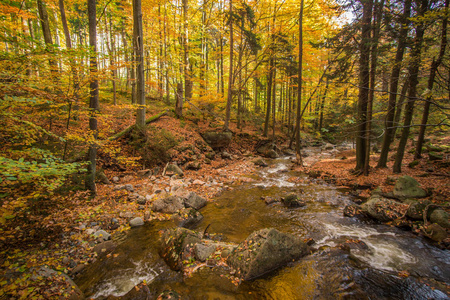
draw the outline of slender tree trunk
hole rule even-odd
[[[163,72],[163,42],[164,31],[162,23],[161,18],[161,4],[162,3],[158,2],[158,15],[159,37],[159,41],[158,62],[158,69],[157,73],[158,83],[158,96],[159,100],[163,100],[163,89],[164,85],[163,83],[164,79]]]
[[[129,65],[129,61],[128,52],[129,51],[127,43],[127,37],[125,31],[125,25],[123,25],[122,28],[122,41],[124,52],[124,58],[126,66],[126,77],[125,88],[126,92],[128,92],[128,88],[130,84],[130,81],[131,69]]]
[[[409,84],[409,78],[407,78],[404,83],[401,91],[399,100],[396,106],[395,114],[394,118],[392,134],[390,143],[392,144],[394,142],[396,135],[398,126],[400,126],[400,121],[407,97],[407,95]]]
[[[37,4],[40,18],[41,26],[47,50],[51,52],[53,52],[51,48],[53,44],[50,28],[49,19],[47,10],[45,2],[41,0],[37,0]],[[55,60],[51,58],[49,58],[50,72],[51,70],[52,78],[53,80],[57,80],[58,66]]]
[[[138,106],[136,120],[136,126],[142,130],[146,129],[145,128],[145,117],[146,111],[145,104],[145,88],[144,65],[144,59],[143,36],[142,17],[141,4],[141,0],[133,0],[133,38],[136,60],[136,86],[137,84],[136,98]]]
[[[370,62],[371,24],[373,4],[373,0],[361,0],[363,7],[362,27],[360,49],[360,58],[359,63],[360,67],[359,74],[359,85],[358,110],[358,127],[356,141],[356,166],[355,171],[359,173],[363,173],[366,156],[366,137],[365,139],[367,124],[367,111],[369,99],[370,71],[369,62]]]
[[[169,79],[168,70],[169,70],[168,66],[167,51],[168,46],[167,43],[167,10],[166,5],[167,1],[164,1],[164,64],[163,64],[165,71],[165,85],[166,99],[165,99],[167,104],[170,104],[170,98]]]
[[[273,78],[274,60],[272,52],[269,60],[268,77],[266,99],[266,114],[265,119],[264,132],[263,133],[264,137],[268,137],[269,124],[270,120],[272,101],[272,94]]]
[[[292,91],[291,84],[292,86],[292,81],[289,75],[288,84],[288,121],[288,136],[290,135],[292,128],[291,123],[292,109]]]
[[[98,128],[96,116],[99,110],[99,102],[98,79],[97,74],[98,70],[97,65],[97,32],[96,28],[97,24],[96,15],[96,0],[88,0],[89,33],[90,57],[90,104],[89,106],[90,110],[89,127],[94,137],[94,141],[90,143],[89,147],[88,156],[89,161],[88,172],[85,183],[86,188],[90,190],[94,196],[96,193],[95,177],[96,171],[96,166],[97,146],[95,140],[97,140],[98,134],[97,130]]]
[[[185,100],[189,102],[192,97],[192,91],[191,66],[189,60],[189,46],[188,15],[188,0],[182,0],[183,10],[183,46],[184,68],[184,76],[185,84],[184,88],[185,96]]]
[[[229,70],[228,91],[227,99],[226,114],[224,128],[224,130],[228,130],[229,126],[229,123],[231,115],[232,94],[233,78],[233,53],[234,47],[233,32],[233,22],[232,18],[233,10],[233,5],[232,0],[229,0],[229,5],[230,27],[230,61]]]
[[[391,74],[390,83],[388,109],[386,117],[385,130],[382,147],[377,167],[382,168],[386,168],[387,166],[388,155],[394,129],[394,121],[399,80],[405,48],[406,48],[406,40],[408,32],[409,17],[411,10],[411,0],[406,0],[404,5],[404,11],[402,19],[402,26],[399,33],[397,50],[395,59]]]
[[[446,15],[443,20],[442,27],[440,51],[438,55],[437,59],[433,59],[431,66],[430,73],[428,80],[428,90],[430,93],[432,92],[435,79],[438,68],[442,62],[447,44],[447,26],[448,18]],[[414,158],[418,159],[422,157],[422,149],[425,135],[426,125],[428,121],[430,107],[432,99],[432,95],[428,96],[424,104],[424,108],[423,112],[421,125],[420,129]],[[446,0],[445,4],[445,8],[448,13],[449,4],[449,0]]]
[[[275,136],[276,118],[276,76],[277,74],[275,64],[276,66],[275,60],[274,58],[274,65],[273,76],[272,83],[273,81],[272,96],[272,119],[273,123],[272,124],[272,138],[274,142],[275,140]]]
[[[401,173],[401,167],[410,130],[410,126],[412,121],[415,102],[417,97],[417,89],[420,64],[421,64],[421,54],[423,39],[425,28],[423,23],[419,23],[416,28],[416,35],[411,53],[411,62],[409,68],[409,83],[408,100],[405,109],[405,115],[402,133],[397,151],[393,169],[393,173]],[[421,0],[418,16],[423,17],[428,7],[428,0]]]
[[[297,164],[302,165],[300,138],[301,113],[302,93],[302,65],[303,59],[302,61],[303,55],[303,20],[304,0],[301,0],[300,6],[299,23],[299,52],[298,57],[299,55],[298,75],[297,104],[296,132],[295,133],[296,149],[296,154]]]
[[[183,85],[180,81],[178,84],[177,82],[176,99],[176,103],[175,112],[178,118],[179,116],[179,119],[182,115],[183,96]]]
[[[382,14],[385,0],[382,0],[379,2],[376,0],[375,1],[374,24],[372,40],[372,46],[370,76],[370,87],[367,112],[366,140],[365,150],[364,175],[368,176],[370,165],[370,149],[371,143],[370,139],[372,126],[372,115],[373,105],[375,97],[375,87],[376,71],[377,67],[379,35],[380,31]]]
[[[325,90],[321,100],[320,106],[320,110],[319,121],[318,129],[320,133],[322,132],[324,116],[324,108],[327,95],[329,84],[329,80],[327,77],[326,83]]]

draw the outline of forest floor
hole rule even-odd
[[[98,165],[109,179],[117,177],[119,182],[106,184],[98,183],[97,197],[91,198],[87,192],[82,190],[65,192],[32,204],[28,213],[1,224],[0,249],[0,299],[52,299],[70,294],[71,286],[60,275],[66,273],[73,277],[82,272],[86,265],[95,261],[99,255],[92,250],[100,239],[92,236],[92,230],[104,229],[113,236],[113,240],[130,229],[128,222],[131,216],[151,220],[166,220],[170,215],[151,212],[148,204],[140,205],[130,199],[128,193],[114,188],[118,185],[130,184],[139,195],[146,195],[169,191],[171,186],[171,177],[161,175],[164,164],[151,168],[153,175],[142,178],[138,175],[143,166],[132,162],[133,158],[128,161],[121,160],[110,151],[100,151]],[[235,133],[231,145],[225,150],[231,155],[231,159],[225,158],[218,154],[210,161],[200,149],[205,145],[200,133],[211,129],[222,130],[219,126],[204,120],[179,120],[165,115],[148,127],[154,132],[165,130],[177,142],[177,146],[169,150],[170,161],[185,162],[195,160],[201,163],[200,170],[185,170],[183,179],[189,183],[188,189],[211,201],[220,192],[249,179],[248,175],[256,170],[254,163],[256,146],[261,137],[257,129],[248,125],[244,131],[238,130],[233,123],[230,129]],[[307,167],[298,167],[297,170],[314,174],[337,185],[349,186],[357,190],[360,196],[367,197],[372,189],[380,185],[386,192],[394,187],[386,182],[387,176],[400,176],[392,173],[392,168],[382,169],[372,168],[369,176],[355,176],[350,173],[355,164],[355,158],[347,153],[340,153],[333,159],[320,160]],[[450,167],[439,162],[432,162],[424,158],[413,168],[406,167],[412,160],[412,155],[406,154],[402,175],[410,175],[417,179],[423,188],[433,191],[432,201],[448,209]],[[139,152],[129,144],[129,136],[112,144],[120,150],[122,157],[139,157]],[[58,271],[57,277],[30,276],[43,266]],[[130,124],[132,112],[123,116],[124,121],[111,124],[113,133]],[[373,154],[371,165],[375,166],[377,157]],[[154,109],[150,114],[154,114],[162,110]],[[339,159],[340,154],[348,159]]]

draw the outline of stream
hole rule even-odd
[[[91,265],[76,281],[87,297],[105,300],[108,296],[122,296],[143,280],[156,295],[166,290],[174,290],[185,299],[403,299],[449,299],[444,286],[450,284],[450,253],[433,246],[426,240],[407,231],[373,222],[366,222],[343,216],[343,208],[352,202],[352,197],[344,190],[290,170],[291,162],[287,157],[270,161],[270,166],[250,176],[251,180],[224,192],[201,210],[205,219],[193,229],[203,232],[209,223],[208,232],[220,234],[226,242],[241,243],[251,232],[270,227],[302,237],[313,239],[315,252],[298,261],[258,279],[235,285],[226,277],[227,271],[218,267],[200,269],[187,279],[182,274],[171,270],[158,255],[157,247],[160,230],[175,225],[170,221],[155,221],[130,231],[109,258],[100,259]],[[281,197],[290,193],[298,193],[306,202],[306,206],[299,208],[287,208],[278,202],[267,206],[261,197]],[[348,248],[342,249],[348,240],[360,240],[364,243],[350,243]],[[300,183],[293,183],[287,180],[293,176],[301,177]]]

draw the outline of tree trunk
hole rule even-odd
[[[275,64],[276,66],[275,60],[274,58],[273,78],[272,81],[273,85],[272,90],[272,98],[271,96],[272,102],[272,138],[274,142],[275,140],[275,136],[276,118],[276,76],[277,74]]]
[[[358,109],[358,126],[356,140],[356,166],[355,171],[361,174],[364,170],[366,155],[366,140],[365,138],[367,126],[367,111],[369,99],[370,71],[369,63],[370,61],[371,24],[373,4],[373,0],[361,0],[363,7],[362,26],[360,48],[360,56],[359,63],[360,67],[359,74],[359,86]]]
[[[448,18],[446,15],[443,20],[442,27],[440,51],[437,59],[433,59],[431,66],[430,73],[428,80],[428,90],[431,95],[429,95],[424,103],[424,108],[423,112],[421,125],[420,129],[414,158],[418,159],[422,157],[422,149],[425,135],[426,125],[428,121],[430,107],[432,99],[432,92],[435,79],[438,68],[442,62],[447,44],[447,26]],[[449,5],[449,0],[446,0],[445,5],[446,10],[448,11]]]
[[[138,106],[136,120],[136,126],[142,130],[145,128],[145,114],[146,110],[145,105],[145,86],[144,67],[143,36],[142,17],[141,4],[141,0],[133,0],[133,38],[136,60],[136,98]]]
[[[394,63],[391,74],[390,83],[388,108],[385,125],[385,134],[384,134],[382,147],[377,167],[382,168],[386,168],[390,145],[392,140],[392,136],[394,131],[394,120],[396,107],[396,103],[400,72],[401,70],[404,53],[406,46],[406,40],[408,32],[409,17],[411,10],[411,0],[406,0],[402,20],[402,24],[398,39],[398,44]]]
[[[47,11],[46,4],[41,0],[37,0],[37,4],[40,18],[41,26],[44,38],[44,41],[46,45],[46,49],[51,52],[53,52],[51,48],[53,44],[50,28],[49,21],[48,13]],[[52,78],[53,80],[57,80],[58,66],[55,60],[51,58],[49,58],[50,72],[51,70]]]
[[[176,104],[175,111],[176,115],[178,118],[182,117],[183,96],[183,85],[180,81],[178,84],[177,82],[176,99]]]
[[[272,98],[273,73],[274,65],[274,60],[273,55],[272,53],[269,62],[268,77],[266,99],[266,114],[265,119],[264,132],[263,133],[264,137],[268,137],[269,124],[270,120],[271,108],[272,102],[271,98]]]
[[[302,163],[300,139],[300,129],[301,121],[302,113],[301,115],[302,91],[302,73],[303,51],[303,20],[304,0],[301,0],[300,6],[299,23],[299,51],[298,58],[299,56],[298,69],[298,74],[297,105],[297,112],[296,125],[295,134],[296,148],[295,146],[296,154],[297,164],[301,165]]]
[[[410,130],[410,126],[412,121],[415,102],[417,97],[417,87],[419,80],[418,75],[421,62],[421,54],[423,39],[425,28],[423,22],[417,25],[416,31],[416,35],[411,53],[411,62],[409,68],[409,83],[408,100],[405,109],[405,115],[402,133],[397,151],[393,169],[393,173],[401,173],[401,165],[403,160],[405,148],[406,146]],[[423,17],[428,7],[428,0],[421,0],[421,5],[418,13],[418,17]]]
[[[390,143],[392,144],[394,141],[396,136],[397,128],[399,127],[404,105],[406,101],[409,84],[409,78],[406,78],[401,91],[399,100],[396,106],[395,114],[394,119],[392,133],[391,139]]]
[[[225,119],[224,130],[228,130],[229,128],[229,123],[231,115],[232,94],[233,78],[233,53],[234,47],[233,32],[233,22],[232,18],[233,10],[233,5],[232,0],[229,0],[229,6],[230,28],[230,58],[228,88],[227,102],[226,111],[226,115]]]
[[[184,69],[184,76],[185,84],[184,88],[185,96],[186,101],[190,101],[192,97],[192,88],[191,69],[189,59],[189,43],[188,20],[188,15],[187,17],[188,9],[188,0],[182,0],[183,10],[183,47]]]
[[[380,34],[381,21],[384,4],[385,1],[378,2],[378,0],[375,0],[374,24],[372,40],[371,60],[370,77],[370,86],[368,106],[367,111],[366,140],[365,151],[364,174],[366,177],[369,173],[370,163],[371,130],[372,126],[372,114],[373,106],[375,95],[375,84],[378,54],[379,32]]]
[[[91,49],[90,56],[90,106],[89,104],[90,111],[89,126],[94,138],[94,142],[91,142],[89,146],[88,157],[89,161],[88,172],[85,183],[86,188],[90,190],[94,196],[96,193],[95,177],[96,171],[96,166],[97,146],[95,141],[98,136],[98,128],[96,115],[99,111],[99,97],[97,71],[98,73],[97,62],[97,37],[96,22],[97,24],[96,15],[96,0],[88,0],[89,33],[89,45]]]

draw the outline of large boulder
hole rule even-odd
[[[436,209],[431,213],[430,218],[431,223],[435,223],[439,225],[444,228],[450,228],[449,216],[447,212],[441,209]]]
[[[425,210],[427,206],[431,204],[432,203],[428,200],[424,199],[420,200],[416,200],[408,199],[403,202],[408,205],[409,205],[409,207],[407,212],[407,216],[412,219],[417,220],[423,220],[424,216],[423,215]]]
[[[184,202],[182,198],[177,196],[170,196],[165,198],[157,199],[152,203],[152,210],[156,212],[160,212],[172,214],[185,207]]]
[[[172,270],[181,270],[183,266],[183,261],[193,259],[194,257],[194,245],[201,242],[201,234],[191,230],[181,227],[171,229],[167,229],[162,232],[160,240],[159,254]]]
[[[368,201],[361,205],[362,211],[371,217],[382,222],[386,222],[401,218],[405,216],[410,205],[405,204],[376,195],[371,197]]]
[[[426,197],[427,194],[425,190],[419,187],[419,183],[412,177],[406,175],[398,178],[393,191],[394,196],[400,199],[415,198],[421,198]]]
[[[226,148],[230,143],[232,139],[232,133],[230,132],[207,132],[202,135],[202,136],[206,143],[211,146],[214,150],[217,150],[222,148]]]
[[[272,227],[254,232],[231,253],[227,260],[228,264],[232,267],[237,270],[240,277],[245,280],[249,280],[260,276],[278,268],[292,261],[300,258],[304,256],[308,253],[308,246],[298,237],[293,235],[280,232]]]

